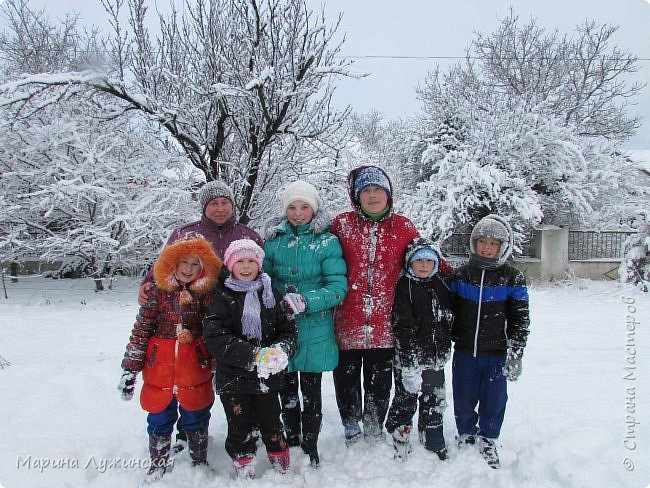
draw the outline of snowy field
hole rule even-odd
[[[502,470],[490,470],[476,451],[450,449],[450,459],[444,463],[418,445],[405,465],[393,461],[391,444],[369,445],[362,441],[346,449],[335,402],[331,374],[324,375],[324,423],[320,446],[322,468],[314,471],[299,449],[293,450],[291,473],[284,476],[274,473],[262,451],[256,461],[257,479],[233,482],[229,458],[224,451],[225,419],[218,400],[213,408],[208,459],[217,472],[209,474],[192,469],[187,453],[178,455],[173,472],[157,483],[156,487],[223,487],[248,485],[252,487],[418,487],[633,487],[646,488],[650,482],[650,297],[619,283],[582,281],[551,287],[531,287],[531,331],[521,381],[510,385],[508,408],[501,438]],[[48,487],[136,487],[144,472],[142,465],[148,457],[145,413],[137,401],[123,402],[116,388],[120,375],[120,363],[137,310],[135,280],[115,282],[113,291],[94,293],[91,281],[26,278],[16,283],[7,283],[8,298],[0,297],[0,355],[12,364],[0,370],[0,418],[0,486],[7,488]],[[455,432],[451,405],[444,414],[447,444],[452,444]]]

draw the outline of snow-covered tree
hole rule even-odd
[[[414,134],[408,120],[386,120],[383,114],[375,110],[367,113],[354,113],[349,117],[347,125],[351,138],[342,153],[350,169],[361,164],[375,164],[383,168],[391,177],[397,197],[396,202],[396,207],[399,212],[404,202],[402,197],[406,188],[413,185],[417,175],[411,173],[412,168],[404,163],[409,159],[405,148]]]
[[[102,49],[96,29],[85,29],[79,25],[78,15],[66,14],[61,21],[54,21],[47,16],[44,9],[31,8],[26,0],[13,0],[3,3],[0,12],[6,26],[6,30],[0,33],[0,59],[2,63],[2,75],[5,80],[27,74],[83,69],[95,62],[98,53]]]
[[[176,146],[207,179],[223,179],[235,189],[239,218],[246,223],[259,216],[265,210],[260,197],[274,184],[273,179],[323,156],[322,150],[335,151],[341,144],[341,128],[348,111],[332,109],[333,77],[347,74],[350,61],[337,57],[341,45],[332,43],[339,22],[328,28],[323,13],[319,16],[308,10],[303,0],[208,0],[186,1],[182,15],[172,6],[171,14],[159,16],[160,33],[154,37],[147,29],[147,6],[145,0],[129,0],[128,28],[120,23],[123,0],[102,0],[111,18],[115,33],[106,43],[108,68],[22,77],[2,86],[2,104],[12,104],[24,111],[33,110],[33,97],[44,92],[51,93],[51,101],[80,94],[86,97],[86,89],[110,95],[121,102],[105,105],[102,98],[98,102],[109,115],[135,111],[160,124],[175,140]]]
[[[143,270],[165,241],[170,228],[193,217],[196,213],[190,190],[192,179],[187,163],[171,159],[169,153],[162,150],[157,140],[144,134],[144,128],[128,124],[126,120],[103,121],[80,110],[74,111],[67,105],[57,109],[53,106],[26,121],[7,122],[4,118],[0,130],[0,183],[3,189],[0,212],[0,256],[3,261],[20,260],[30,256],[45,261],[62,261],[66,266],[61,272],[73,270],[94,278],[98,290],[103,288],[103,279],[117,272]]]
[[[642,290],[646,292],[650,290],[650,211],[646,209],[640,209],[636,216],[636,220],[633,224],[637,229],[637,233],[629,237],[624,244],[624,258],[619,268],[619,274],[621,281],[633,283],[637,284]]]
[[[108,105],[112,99],[81,86],[77,97],[67,97],[65,90],[33,92],[29,104],[7,104],[0,111],[0,181],[3,189],[0,213],[0,260],[14,262],[29,258],[66,263],[61,272],[71,271],[94,277],[98,290],[103,287],[103,278],[117,272],[142,270],[166,238],[170,228],[196,215],[190,192],[191,183],[197,179],[186,159],[182,161],[165,147],[157,126],[153,129],[133,116],[110,117],[123,109],[118,106],[109,115],[97,109]],[[3,4],[2,12],[10,28],[0,36],[3,77],[10,80],[18,73],[40,73],[46,71],[63,71],[88,66],[97,52],[95,33],[82,33],[74,17],[67,16],[60,24],[49,20],[43,11],[30,10],[25,2],[19,0]]]
[[[617,28],[586,23],[571,37],[545,32],[532,21],[522,27],[512,13],[492,35],[477,34],[465,61],[454,66],[445,74],[438,71],[430,74],[419,93],[425,115],[413,123],[417,138],[411,144],[407,166],[419,168],[419,179],[411,190],[413,198],[408,212],[425,232],[442,240],[460,226],[472,224],[489,212],[497,212],[511,219],[517,231],[543,222],[561,224],[584,223],[597,218],[599,210],[608,208],[624,194],[634,191],[633,168],[621,154],[619,145],[632,135],[640,120],[626,115],[625,107],[642,87],[625,83],[625,75],[637,70],[635,56],[609,47],[610,38]]]
[[[603,138],[621,141],[629,139],[640,125],[640,119],[627,114],[626,109],[644,85],[630,82],[624,77],[639,70],[637,56],[610,44],[618,27],[606,24],[600,25],[591,20],[577,26],[573,35],[561,35],[556,31],[550,32],[538,26],[533,18],[527,24],[521,25],[518,17],[511,12],[493,33],[487,34],[478,33],[470,48],[471,56],[479,60],[482,85],[489,89],[516,97],[533,107],[544,101],[549,112],[561,118],[567,126],[574,127],[577,135]]]

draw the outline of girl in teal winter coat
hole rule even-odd
[[[328,231],[330,220],[329,215],[323,211],[320,196],[312,185],[303,181],[297,181],[288,185],[282,195],[282,204],[286,214],[270,219],[265,226],[265,258],[262,266],[271,279],[273,288],[283,295],[287,308],[295,317],[297,332],[297,349],[288,366],[285,387],[280,393],[287,440],[290,446],[301,446],[304,452],[309,455],[311,465],[316,468],[319,464],[317,442],[322,420],[321,380],[323,371],[331,371],[338,365],[338,348],[334,332],[333,308],[342,302],[347,292],[346,266],[338,239]],[[303,401],[302,412],[298,391],[300,386]]]

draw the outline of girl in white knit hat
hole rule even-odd
[[[284,213],[266,222],[264,233],[266,254],[263,264],[264,270],[271,276],[273,288],[281,294],[291,314],[295,316],[297,331],[297,352],[289,361],[286,385],[280,392],[282,404],[282,416],[289,446],[299,446],[309,457],[312,468],[319,467],[320,460],[317,445],[322,419],[321,379],[323,371],[331,371],[338,365],[338,348],[334,332],[333,308],[342,302],[347,292],[346,266],[338,239],[328,231],[331,220],[315,187],[306,181],[296,181],[286,186],[280,198]],[[302,392],[302,407],[298,391]]]

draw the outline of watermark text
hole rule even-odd
[[[629,452],[622,462],[623,468],[628,471],[633,471],[635,467],[632,457],[637,449],[637,427],[640,423],[637,419],[637,405],[636,401],[637,395],[637,353],[636,332],[640,324],[637,320],[636,315],[636,306],[634,298],[623,296],[622,300],[626,307],[625,322],[625,336],[623,372],[622,378],[625,384],[625,430],[622,442],[625,449]]]
[[[22,456],[18,455],[16,459],[16,469],[36,470],[42,473],[47,470],[68,469],[92,469],[102,473],[113,470],[130,469],[147,469],[152,466],[153,461],[148,458],[106,458],[91,456],[85,459],[71,458],[61,458],[35,457],[30,455]],[[161,467],[172,467],[174,462],[173,458],[158,461]]]

